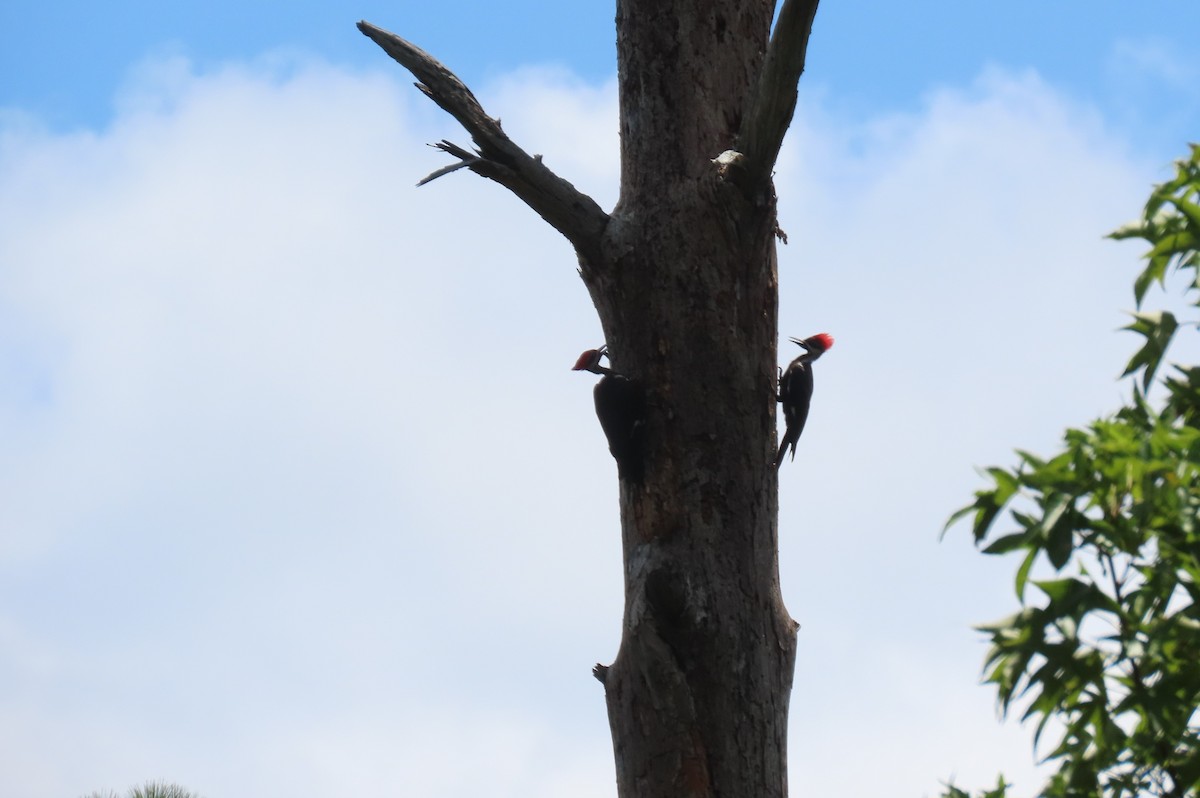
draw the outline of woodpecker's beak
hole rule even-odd
[[[807,351],[811,351],[811,346],[803,339],[798,339],[793,337],[789,339],[794,343],[800,346]]]

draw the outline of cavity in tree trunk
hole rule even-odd
[[[622,478],[620,494],[625,593],[623,636],[616,659],[594,671],[605,688],[621,798],[785,796],[787,712],[796,652],[795,624],[782,603],[778,577],[775,402],[777,321],[776,208],[771,172],[794,107],[817,0],[785,0],[772,33],[772,0],[618,0],[616,16],[620,105],[621,181],[619,202],[609,214],[510,140],[460,81],[435,59],[403,39],[363,21],[358,28],[416,76],[420,89],[459,121],[475,140],[473,151],[444,140],[438,146],[458,160],[421,182],[465,167],[508,188],[566,237],[576,249],[581,274],[595,304],[616,371],[637,380],[646,390],[646,446],[640,481]]]

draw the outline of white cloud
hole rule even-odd
[[[408,786],[414,795],[477,795],[485,785],[460,762],[481,763],[489,795],[613,795],[603,695],[587,669],[616,653],[621,607],[614,472],[591,414],[590,384],[567,369],[600,335],[568,245],[500,187],[459,172],[417,191],[412,183],[446,161],[423,142],[465,139],[396,73],[356,74],[318,63],[272,60],[201,73],[170,58],[140,67],[110,129],[55,135],[12,112],[0,120],[0,427],[7,442],[0,456],[0,766],[10,790],[28,796],[72,794],[166,777],[208,794],[322,795]],[[1120,392],[1111,381],[1126,349],[1112,331],[1127,300],[1133,253],[1099,237],[1135,212],[1151,174],[1106,136],[1102,122],[1031,76],[993,71],[966,89],[934,92],[920,114],[877,120],[843,119],[820,103],[804,105],[779,169],[782,222],[793,243],[781,251],[783,333],[834,332],[839,344],[823,362],[814,415],[796,463],[784,467],[783,577],[792,612],[803,623],[793,734],[794,780],[809,791],[859,795],[933,792],[942,778],[989,782],[996,767],[1021,774],[1025,736],[977,711],[992,699],[973,684],[982,650],[967,626],[1007,610],[1009,568],[974,555],[959,537],[936,547],[936,530],[976,483],[970,466],[1005,459],[1011,446],[1050,447],[1061,428],[1112,406]],[[609,207],[616,182],[615,89],[530,70],[478,92],[518,142]],[[847,764],[864,757],[908,766],[881,777]],[[971,755],[973,740],[1003,740],[1004,762]],[[821,769],[842,750],[847,767]]]

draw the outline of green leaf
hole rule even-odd
[[[1020,484],[1018,475],[997,467],[989,467],[986,471],[994,480],[996,486],[993,492],[996,501],[1003,506],[1019,491]]]
[[[1002,504],[998,502],[994,492],[985,492],[980,494],[974,507],[975,511],[975,516],[972,527],[974,541],[978,545],[986,536],[988,531],[1003,508]]]
[[[1174,197],[1169,200],[1186,218],[1190,226],[1200,229],[1200,206],[1181,197]]]
[[[1193,232],[1185,230],[1179,230],[1164,235],[1157,241],[1147,256],[1149,260],[1164,259],[1169,259],[1175,256],[1197,249],[1197,237]]]
[[[1053,580],[1045,580],[1035,581],[1034,584],[1045,593],[1053,601],[1060,601],[1064,599],[1073,592],[1077,591],[1081,589],[1081,585],[1079,581],[1073,578],[1064,578]]]
[[[1140,308],[1144,299],[1145,294],[1151,285],[1156,282],[1165,286],[1165,278],[1168,261],[1161,259],[1150,262],[1137,276],[1134,283],[1135,305]]]
[[[1042,468],[1045,464],[1044,460],[1025,450],[1017,449],[1016,453],[1025,465],[1027,465],[1035,470]]]
[[[1121,329],[1138,333],[1146,339],[1142,347],[1130,360],[1121,376],[1123,377],[1140,370],[1144,370],[1142,382],[1143,390],[1147,391],[1179,324],[1172,313],[1164,311],[1150,313],[1133,312],[1134,322]]]
[[[1057,570],[1062,568],[1070,558],[1073,541],[1073,530],[1069,524],[1061,523],[1063,516],[1071,506],[1073,497],[1060,493],[1052,495],[1046,502],[1043,517],[1032,532],[1045,540],[1045,549],[1052,566]]]
[[[1017,571],[1015,582],[1015,588],[1018,599],[1024,604],[1024,593],[1031,568],[1037,557],[1040,549],[1031,549],[1019,567]]]
[[[951,527],[968,515],[974,515],[974,520],[972,525],[974,540],[977,545],[985,538],[996,518],[1017,492],[1020,485],[1018,475],[997,467],[992,467],[985,470],[995,484],[994,489],[977,491],[973,503],[954,512],[947,521],[938,537],[942,539]]]
[[[972,503],[955,511],[946,522],[939,536],[939,541],[944,538],[945,534],[956,524],[965,517],[976,511],[976,504]]]
[[[996,539],[993,543],[983,550],[983,554],[995,555],[1004,554],[1027,547],[1030,537],[1026,532],[1009,534]]]
[[[1124,224],[1108,234],[1106,237],[1116,240],[1125,240],[1133,238],[1140,238],[1148,240],[1150,235],[1148,226],[1144,221],[1139,220]]]
[[[1057,525],[1051,531],[1047,538],[1046,553],[1051,565],[1057,570],[1061,570],[1069,561],[1073,550],[1074,532],[1068,525]]]
[[[1059,579],[1034,581],[1035,585],[1047,595],[1050,601],[1046,609],[1047,617],[1055,619],[1062,617],[1070,618],[1078,622],[1087,611],[1102,610],[1114,611],[1118,609],[1113,600],[1102,591],[1097,588],[1095,584],[1075,577],[1067,577]]]

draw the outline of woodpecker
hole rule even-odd
[[[619,478],[641,483],[644,473],[645,397],[642,385],[637,381],[600,364],[601,357],[609,357],[606,344],[597,349],[587,350],[580,355],[573,369],[603,375],[593,390],[596,412],[609,444],[610,451],[617,462]]]
[[[812,363],[833,346],[834,339],[825,332],[805,339],[789,339],[805,350],[800,356],[793,360],[779,378],[779,388],[777,399],[781,404],[786,422],[786,428],[775,462],[777,470],[790,446],[791,458],[794,459],[796,444],[802,433],[808,416],[813,389]]]

